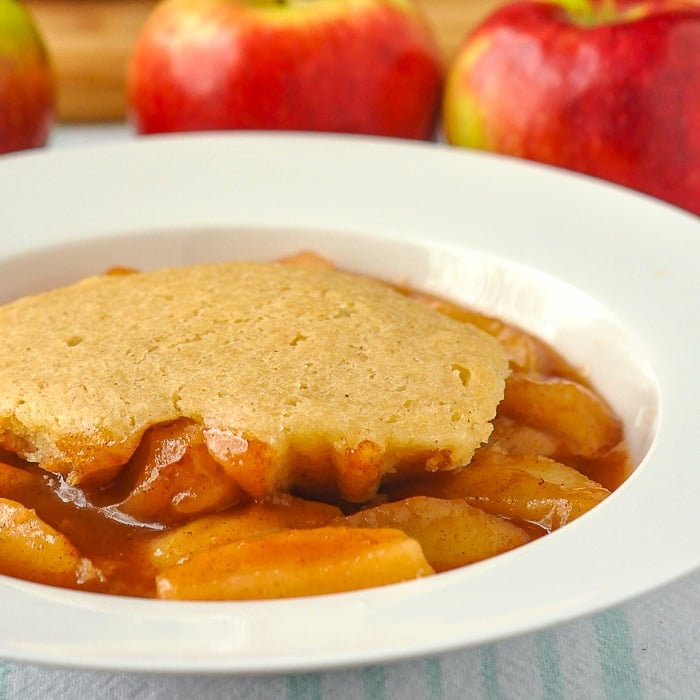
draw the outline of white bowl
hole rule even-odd
[[[261,672],[316,669],[405,658],[496,640],[594,612],[664,584],[700,566],[700,510],[695,506],[700,487],[696,361],[700,309],[696,268],[700,255],[700,220],[647,198],[591,179],[523,162],[439,146],[366,138],[272,134],[144,138],[111,146],[10,156],[0,160],[0,231],[0,302],[124,264],[146,269],[216,259],[268,259],[300,250],[314,249],[345,267],[438,293],[517,323],[550,342],[585,370],[623,418],[637,470],[612,496],[588,514],[554,534],[496,558],[428,579],[353,593],[271,602],[188,603],[141,600],[76,592],[0,577],[0,656],[10,659],[122,670]]]

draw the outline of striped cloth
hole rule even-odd
[[[197,675],[187,676],[76,671],[0,662],[0,700],[40,700],[140,699],[251,700],[255,698],[297,700],[403,700],[417,698],[461,700],[700,700],[700,571],[665,588],[620,607],[544,631],[497,643],[434,657],[357,669],[284,676],[243,677],[220,675]]]

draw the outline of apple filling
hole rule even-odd
[[[431,313],[424,317],[437,324],[433,314],[484,333],[494,340],[507,365],[504,390],[498,390],[495,415],[479,426],[478,444],[461,459],[452,448],[452,426],[470,426],[457,402],[438,395],[435,405],[443,411],[444,422],[429,423],[434,439],[415,439],[431,419],[400,392],[391,412],[373,414],[378,426],[349,424],[344,438],[333,437],[327,426],[344,414],[319,411],[319,423],[290,421],[289,426],[312,425],[315,429],[266,440],[249,431],[222,428],[200,416],[178,415],[151,423],[141,432],[127,458],[102,465],[88,451],[74,452],[83,462],[78,480],[69,465],[53,471],[51,460],[39,465],[20,456],[43,446],[23,438],[6,439],[0,465],[0,573],[52,585],[121,595],[198,600],[277,598],[338,592],[405,581],[466,565],[511,550],[563,526],[588,512],[624,480],[632,468],[622,426],[610,407],[581,374],[548,345],[517,328],[446,301],[409,289],[400,289],[400,297]],[[455,397],[474,389],[478,374],[468,362],[448,362],[445,378]],[[332,273],[325,262],[301,257],[287,282],[318,266]],[[311,332],[297,331],[285,347],[290,363]],[[63,353],[90,342],[87,325],[78,344],[62,343]],[[397,440],[391,432],[403,419],[410,429]],[[281,416],[289,420],[293,406],[281,401]],[[138,285],[150,281],[146,276],[128,275]],[[117,446],[120,456],[133,437]],[[268,414],[257,425],[269,427]],[[187,392],[179,390],[180,408]],[[307,398],[297,393],[295,405]]]

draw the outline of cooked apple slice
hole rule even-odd
[[[99,573],[88,559],[84,558],[68,539],[37,516],[36,512],[13,500],[0,498],[0,573],[25,579],[62,586],[74,587],[98,577]]]
[[[534,523],[548,531],[555,530],[585,513],[609,495],[608,490],[572,468],[547,458],[538,456],[505,456],[493,451],[489,451],[459,472],[438,474],[417,479],[399,489],[396,495],[408,495],[418,493],[444,498],[464,498],[466,502],[487,512],[519,521]]]
[[[342,515],[340,509],[328,504],[306,500],[283,494],[279,494],[270,500],[230,509],[221,513],[201,517],[155,538],[148,544],[148,556],[151,564],[159,570],[184,562],[196,553],[238,540],[249,539],[293,528],[310,528],[319,527]]]
[[[342,527],[323,527],[311,529],[289,530],[255,539],[238,541],[196,555],[186,562],[163,571],[156,579],[158,597],[166,599],[217,600],[265,599],[318,595],[374,587],[414,579],[434,573],[417,542],[398,530]]]
[[[182,419],[172,423],[156,426],[146,432],[136,453],[131,462],[131,468],[136,474],[134,488],[119,506],[122,511],[140,520],[156,520],[168,524],[180,522],[196,515],[210,513],[237,502],[241,497],[241,491],[226,473],[225,469],[212,458],[207,449],[201,425]]]
[[[352,526],[390,528],[399,529],[419,542],[428,561],[437,572],[458,567],[488,558],[519,546],[529,541],[530,537],[523,529],[501,518],[474,507],[460,499],[446,499],[418,496],[373,507],[344,518],[344,522]]]
[[[9,496],[18,489],[29,487],[34,482],[36,477],[27,471],[17,467],[1,462],[0,463],[0,496]]]
[[[557,436],[570,454],[592,457],[614,447],[622,438],[622,428],[620,423],[601,399],[584,386],[568,379],[555,378],[541,379],[523,374],[515,373],[507,379],[505,395],[499,407],[499,413]]]

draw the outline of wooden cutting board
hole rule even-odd
[[[57,111],[60,121],[110,121],[123,119],[125,113],[124,78],[126,67],[135,37],[141,25],[154,6],[156,0],[25,0],[45,38],[53,63],[57,84]],[[445,61],[449,61],[466,32],[504,0],[416,0],[434,29]]]

